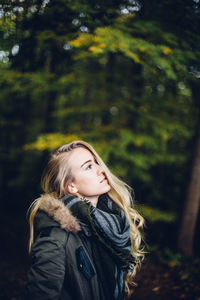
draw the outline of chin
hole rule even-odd
[[[106,193],[110,191],[111,189],[110,185],[109,184],[107,188],[106,188],[104,193]]]

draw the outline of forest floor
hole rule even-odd
[[[130,299],[131,300],[200,300],[200,260],[180,261],[173,260],[166,262],[161,262],[158,260],[150,259],[152,255],[148,255],[149,257],[143,264],[141,268],[137,273],[135,281],[137,285]],[[30,265],[30,261],[27,252],[27,241],[25,241],[24,233],[28,231],[23,222],[22,223],[11,220],[2,223],[3,218],[0,218],[0,238],[1,242],[0,251],[0,300],[20,300],[27,280],[27,272]]]
[[[150,263],[143,264],[142,268],[136,277],[136,281],[138,285],[135,290],[130,300],[176,300],[180,299],[187,300],[200,300],[200,262],[192,263],[183,263],[180,265],[176,266],[172,263],[171,265]]]

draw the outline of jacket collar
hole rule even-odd
[[[63,202],[52,194],[43,194],[37,199],[39,204],[39,209],[44,212],[48,214],[51,218],[59,224],[61,228],[66,230],[70,232],[76,233],[82,230],[86,233],[88,232],[88,231],[83,224],[80,224],[80,223],[76,217],[72,215],[72,213],[69,208],[67,208]]]

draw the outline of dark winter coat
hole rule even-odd
[[[123,271],[117,264],[115,260],[105,246],[96,239],[94,237],[89,227],[77,220],[70,210],[59,200],[49,195],[42,195],[40,201],[40,209],[37,214],[34,222],[35,238],[31,253],[32,259],[32,265],[28,274],[28,279],[23,298],[25,300],[54,300],[58,299],[65,300],[120,300],[124,299],[124,280]],[[97,252],[93,249],[99,249],[99,257]],[[115,286],[113,288],[113,282],[115,282]],[[108,275],[107,270],[110,270]]]

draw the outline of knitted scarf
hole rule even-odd
[[[122,209],[118,207],[116,203],[106,194],[104,194],[99,197],[97,207],[92,206],[90,202],[85,199],[81,199],[70,195],[66,195],[61,199],[64,203],[71,211],[74,216],[76,216],[82,226],[86,227],[92,232],[92,238],[90,239],[92,250],[94,263],[98,273],[98,277],[102,287],[103,293],[102,299],[117,300],[124,300],[124,271],[128,271],[133,269],[135,265],[135,259],[130,253],[131,245],[130,236],[130,226],[126,216]]]
[[[70,195],[66,195],[61,199],[67,207],[71,210],[73,215],[77,217],[79,221],[88,226],[95,236],[99,241],[105,247],[115,260],[117,265],[122,269],[127,271],[135,267],[135,261],[134,257],[130,253],[131,246],[130,235],[130,226],[127,218],[123,210],[117,206],[117,204],[106,194],[104,194],[99,197],[97,207],[92,206],[92,204],[87,200],[78,198]]]

